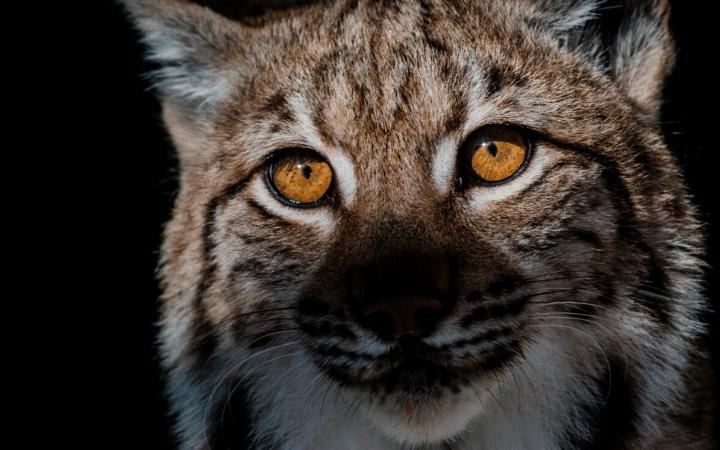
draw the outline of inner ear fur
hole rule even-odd
[[[131,19],[140,32],[147,49],[147,59],[157,64],[157,69],[151,73],[151,78],[162,99],[177,105],[185,112],[199,116],[209,116],[222,100],[226,99],[231,92],[235,80],[241,73],[236,64],[242,52],[246,34],[242,25],[224,17],[206,7],[184,0],[122,0],[130,14]]]
[[[532,11],[539,16],[532,19],[535,23],[554,34],[560,45],[580,55],[612,79],[623,93],[645,113],[656,118],[660,113],[662,89],[666,78],[672,69],[675,59],[674,43],[669,28],[670,4],[666,0],[539,0],[533,3]]]

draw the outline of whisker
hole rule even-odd
[[[331,383],[328,383],[328,386],[323,395],[323,399],[320,406],[320,409],[323,410],[325,409],[325,404],[327,400],[327,397],[330,391],[330,390],[335,388],[335,385]],[[337,399],[338,395],[336,391],[334,406],[335,405],[337,404]]]
[[[244,335],[234,339],[243,339],[249,337],[260,336],[255,339],[251,341],[247,344],[249,346],[266,338],[270,336],[287,333],[294,332],[300,330],[299,326],[293,328],[289,328],[271,332],[253,333],[254,334]]]
[[[242,384],[246,379],[252,372],[248,372],[239,379],[234,385],[227,395],[220,416],[221,424],[220,422],[221,430],[224,426],[224,419],[228,404],[229,404],[232,398]],[[305,353],[303,351],[299,351],[293,353],[281,355],[277,357],[272,358],[254,367],[254,369],[264,366],[277,360],[290,357],[300,355]]]
[[[580,322],[589,323],[602,329],[609,335],[612,335],[607,328],[597,323],[596,321],[584,318],[558,314],[545,313],[547,314],[541,314],[528,316],[532,318],[551,319],[567,319]]]
[[[301,411],[301,416],[304,416],[307,407],[315,391],[321,384],[318,380],[322,377],[326,377],[326,373],[324,369],[319,369],[318,373],[310,382],[313,386],[306,397],[303,407]]]
[[[567,269],[568,270],[551,271],[545,272],[529,278],[525,278],[525,280],[533,280],[547,276],[561,274],[565,273],[588,274],[592,274],[596,275],[598,272],[590,271],[583,271],[579,270]]]
[[[580,276],[578,277],[560,277],[541,279],[528,280],[523,283],[524,285],[540,283],[558,281],[565,281],[588,280],[602,280],[602,278],[595,276]]]
[[[268,317],[270,318],[266,318],[251,322],[246,322],[242,323],[243,326],[248,327],[259,324],[264,323],[275,321],[288,320],[295,320],[295,318],[293,317]]]
[[[548,319],[567,319],[582,322],[590,323],[604,331],[609,336],[613,336],[617,333],[613,332],[605,326],[599,323],[595,320],[589,320],[592,319],[601,319],[601,317],[589,314],[566,312],[561,312],[559,313],[542,313],[529,315],[528,317],[534,317]],[[622,349],[621,355],[622,354],[624,362],[624,367],[628,368],[628,356],[626,351],[622,347],[618,347]]]
[[[578,313],[574,312],[554,311],[543,313],[536,313],[528,314],[527,318],[540,317],[544,317],[553,318],[557,317],[568,318],[588,318],[584,320],[587,320],[596,323],[596,322],[588,319],[602,319],[602,317],[597,315],[592,314]]]
[[[347,417],[353,407],[353,405],[358,399],[358,393],[354,393],[353,398],[348,404],[343,415],[342,423],[346,421],[348,417]]]
[[[526,369],[523,365],[519,364],[514,367],[518,367],[521,372],[525,377],[528,383],[527,385],[530,389],[534,397],[537,404],[540,404],[540,400],[538,396],[537,389],[535,388],[535,384],[533,380],[527,373]],[[521,406],[520,402],[522,397],[520,390],[516,386],[516,390],[518,393],[518,410]],[[526,357],[521,353],[514,349],[510,351],[513,351],[519,358],[523,359]],[[519,384],[516,378],[516,385]],[[513,370],[513,376],[515,373]]]
[[[585,289],[579,288],[567,288],[563,290],[559,289],[552,291],[547,291],[539,293],[532,293],[526,297],[531,299],[538,296],[564,292],[573,292],[581,294],[588,294],[594,297],[594,299],[599,299],[611,301],[618,299],[597,292]],[[528,303],[538,304],[549,303],[545,302],[534,300],[529,300]],[[594,305],[593,303],[585,302],[579,302],[587,305]],[[597,307],[604,307],[603,305],[597,305]],[[606,307],[605,307],[606,309],[611,309]]]
[[[211,391],[205,405],[204,424],[205,422],[204,435],[205,445],[209,446],[210,442],[208,434],[209,422],[209,418],[212,407],[212,402],[216,393],[225,382],[227,378],[238,370],[247,362],[268,352],[292,345],[300,344],[299,340],[295,341],[292,341],[262,350],[242,360],[230,368],[215,385]]]
[[[212,329],[197,336],[196,339],[201,341],[219,333],[223,329],[227,329],[227,327],[235,323],[240,318],[260,314],[284,311],[299,309],[295,306],[290,306],[288,307],[273,308],[260,310],[239,314],[231,313],[212,325]]]
[[[669,296],[670,292],[663,293],[659,293],[663,291],[656,289],[656,292],[649,291],[645,289],[636,289],[633,291],[637,294],[645,295],[654,299],[665,300],[674,300],[674,298]]]
[[[294,306],[285,306],[287,307],[282,307],[258,310],[240,314],[235,314],[233,313],[228,316],[234,319],[248,316],[272,312],[293,310],[296,310],[300,307]]]
[[[259,332],[247,334],[239,336],[235,336],[234,339],[237,341],[250,337],[259,336],[269,332],[264,331],[263,332]],[[196,340],[198,342],[202,342],[203,340],[208,338],[215,334],[218,330],[213,330],[212,332],[208,332],[198,336]],[[300,330],[300,327],[294,327],[292,328],[284,328],[281,332],[289,331],[293,331]],[[254,341],[247,345],[249,345],[255,342]],[[269,334],[275,334],[273,332]]]
[[[487,390],[487,391],[495,401],[500,408],[505,414],[506,416],[510,417],[510,416],[500,400],[497,398],[493,392],[492,385]],[[492,370],[493,374],[496,380],[499,387],[502,383],[499,378],[496,370]],[[475,388],[474,391],[478,400],[482,402],[480,395]]]
[[[273,313],[277,312],[290,311],[296,310],[299,308],[295,306],[290,306],[288,307],[284,307],[274,308],[252,311],[244,313],[239,314],[234,312],[227,315],[213,325],[218,328],[225,327],[233,324],[239,320],[245,317],[256,315]]]
[[[613,309],[608,307],[604,305],[600,305],[595,303],[579,301],[558,301],[551,300],[547,301],[533,301],[529,303],[535,304],[539,306],[566,305],[572,305],[589,306],[610,311],[614,311]]]
[[[602,282],[605,279],[596,272],[590,271],[566,270],[561,271],[548,272],[524,279],[524,284],[538,283],[542,282],[559,281],[588,280],[594,279]],[[641,279],[642,280],[636,280],[630,283],[632,285],[636,285],[636,287],[642,287],[645,289],[638,289],[641,291],[646,290],[649,292],[653,292],[658,295],[664,296],[667,300],[670,293],[667,289],[662,289]],[[550,275],[554,276],[563,273],[579,274],[583,276],[560,277],[543,279],[543,277]]]
[[[535,324],[536,327],[562,328],[571,330],[580,333],[590,340],[596,347],[600,352],[605,362],[607,368],[608,374],[608,386],[603,405],[601,405],[601,408],[606,405],[610,395],[612,387],[612,371],[611,366],[609,360],[605,351],[594,338],[590,334],[571,326],[555,324]]]

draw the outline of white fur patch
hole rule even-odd
[[[250,189],[255,200],[269,212],[290,222],[302,223],[314,227],[326,237],[331,233],[335,225],[335,217],[328,209],[323,207],[304,209],[287,206],[278,201],[269,190],[262,177],[257,176],[251,183]]]
[[[448,137],[444,137],[437,146],[432,165],[432,176],[433,184],[437,192],[444,195],[448,193],[455,177],[455,172],[457,153],[457,141]]]

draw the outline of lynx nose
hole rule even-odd
[[[359,322],[383,339],[398,339],[408,337],[421,337],[431,334],[440,320],[447,314],[450,308],[451,284],[450,264],[447,258],[439,255],[418,254],[410,252],[383,256],[374,260],[364,267],[353,270],[351,274],[351,288],[355,302]]]
[[[430,333],[440,318],[440,313],[443,308],[443,303],[440,299],[425,295],[400,295],[400,296],[375,297],[364,304],[361,313],[367,325],[380,337],[400,339],[406,337],[419,337]]]

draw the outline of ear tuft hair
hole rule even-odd
[[[159,91],[163,99],[196,112],[210,112],[228,95],[237,72],[233,70],[232,63],[241,46],[243,31],[241,25],[227,19],[205,7],[183,0],[122,0],[136,27],[140,30],[148,50],[147,59],[158,64],[159,68],[151,73],[154,85]]]

